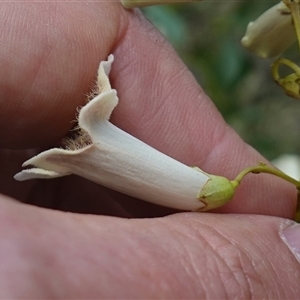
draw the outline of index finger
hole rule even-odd
[[[118,91],[120,102],[112,117],[113,123],[161,151],[189,165],[196,165],[208,172],[233,177],[244,167],[255,164],[263,159],[257,152],[243,142],[226,124],[221,116],[168,43],[138,11],[124,11],[118,3],[101,3],[84,4],[52,3],[44,4],[49,15],[56,11],[55,17],[50,27],[38,27],[39,22],[43,22],[47,16],[41,8],[34,3],[26,8],[26,3],[9,4],[5,9],[13,9],[24,25],[28,22],[33,11],[39,14],[35,25],[39,33],[39,38],[30,35],[28,51],[20,56],[27,59],[25,64],[18,66],[6,49],[6,55],[2,60],[7,69],[3,68],[0,80],[6,87],[0,99],[13,99],[8,107],[3,104],[1,123],[6,130],[1,133],[1,139],[6,147],[24,147],[49,144],[66,134],[74,115],[77,105],[85,103],[82,94],[87,91],[98,64],[109,52],[114,52],[116,59],[111,76],[112,84]],[[273,177],[260,175],[250,178],[243,183],[234,200],[221,210],[229,212],[257,213],[292,217],[295,206],[294,188]],[[16,49],[19,41],[15,39],[10,39],[7,33],[7,49]],[[44,53],[45,47],[44,33],[48,35],[52,51]],[[16,77],[19,81],[22,75],[24,81],[16,94],[11,92],[17,87]],[[13,67],[13,77],[6,78],[4,72]],[[12,30],[15,35],[20,28],[18,23]],[[35,68],[30,69],[30,61]],[[82,22],[76,24],[78,17]],[[63,81],[56,80],[55,75]],[[23,19],[22,14],[28,18]]]

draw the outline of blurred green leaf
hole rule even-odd
[[[178,13],[172,9],[172,6],[152,6],[144,10],[144,13],[155,25],[168,39],[176,48],[180,48],[185,42],[188,30],[184,19],[182,19]]]

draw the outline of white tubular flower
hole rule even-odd
[[[203,1],[201,0],[121,0],[122,5],[126,8],[144,7],[148,6],[165,4],[169,4],[182,3],[188,2]]]
[[[280,2],[280,3],[272,7],[264,13],[255,21],[249,23],[245,36],[242,38],[241,42],[243,46],[257,55],[263,58],[270,58],[278,56],[293,44],[297,38],[290,10],[284,3]]]
[[[26,169],[15,175],[15,179],[21,181],[36,178],[52,178],[75,174],[107,187],[137,198],[157,204],[183,210],[208,210],[222,205],[232,198],[236,184],[223,177],[210,175],[197,168],[191,168],[167,156],[118,128],[108,121],[112,112],[118,101],[116,90],[111,89],[108,77],[114,56],[110,55],[108,61],[100,63],[98,74],[97,85],[99,94],[80,110],[78,121],[81,134],[72,145],[69,140],[69,148],[75,149],[63,149],[55,148],[41,153],[25,162],[23,166],[33,165],[37,168]]]

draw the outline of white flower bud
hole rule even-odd
[[[293,44],[297,39],[290,10],[284,3],[280,2],[280,3],[272,7],[260,16],[257,20],[249,23],[245,36],[242,38],[241,42],[243,46],[257,55],[263,58],[269,58],[278,56]]]

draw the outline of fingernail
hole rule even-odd
[[[294,255],[300,264],[300,224],[290,221],[286,222],[286,220],[282,225],[279,234],[282,239]]]

